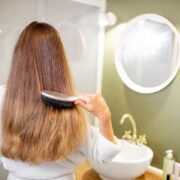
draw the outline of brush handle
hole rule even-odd
[[[78,100],[85,101],[75,96],[72,96],[65,94],[53,91],[51,91],[43,90],[41,93],[42,95],[47,97],[51,99],[62,101],[67,102],[73,102]]]

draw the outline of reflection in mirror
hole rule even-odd
[[[180,61],[178,53],[179,49],[179,36],[176,30],[172,24],[167,20],[161,16],[149,14],[145,14],[137,17],[130,21],[122,32],[121,32],[116,51],[116,67],[119,74],[124,83],[130,88],[138,92],[145,93],[151,93],[160,90],[169,84],[175,76],[178,70]]]

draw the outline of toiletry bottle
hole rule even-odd
[[[167,150],[166,152],[166,156],[164,157],[163,168],[163,180],[172,180],[172,176],[174,165],[173,151],[171,150]]]
[[[180,163],[175,162],[174,175],[174,180],[179,180],[180,178],[179,179],[180,175]]]

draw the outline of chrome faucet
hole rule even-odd
[[[146,135],[139,135],[139,138],[137,138],[137,130],[135,121],[133,117],[129,114],[124,114],[121,119],[120,122],[120,124],[123,124],[126,118],[127,120],[127,118],[131,121],[133,128],[133,135],[131,135],[131,131],[125,131],[125,134],[121,137],[124,139],[126,139],[132,143],[137,144],[147,144]]]

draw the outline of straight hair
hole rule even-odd
[[[72,80],[67,60],[62,42],[58,33],[52,26],[46,23],[32,22],[26,27],[20,35],[14,50],[10,72],[7,83],[3,104],[1,117],[2,121],[2,143],[1,150],[4,157],[25,162],[30,162],[34,164],[38,164],[43,161],[47,162],[57,160],[62,158],[66,158],[83,143],[85,143],[86,126],[87,126],[84,114],[81,108],[76,105],[71,109],[58,109],[43,103],[41,99],[41,90],[45,90],[54,91],[71,95],[76,95],[75,91],[73,87]]]

